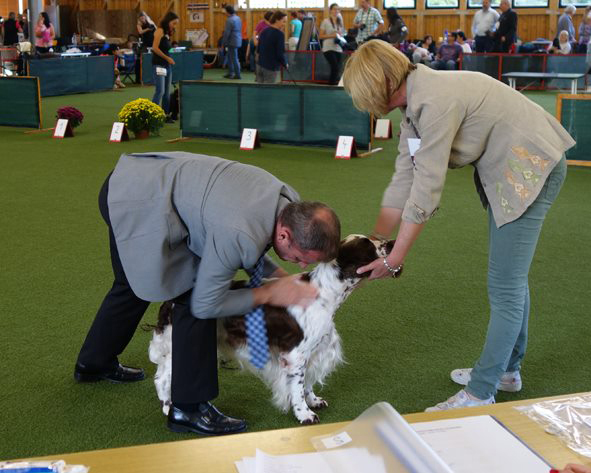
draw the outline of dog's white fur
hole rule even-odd
[[[316,383],[323,384],[326,378],[343,360],[341,340],[336,330],[333,319],[336,311],[360,281],[362,277],[357,277],[340,280],[336,259],[328,263],[319,264],[310,274],[310,283],[318,289],[318,298],[308,307],[291,306],[287,309],[289,314],[296,319],[304,334],[303,340],[289,352],[280,353],[275,350],[271,351],[269,361],[262,370],[256,369],[249,361],[249,354],[246,344],[234,349],[226,343],[226,334],[222,320],[218,320],[218,352],[225,359],[233,358],[263,380],[273,393],[273,404],[285,413],[291,408],[299,422],[305,424],[318,422],[318,417],[312,409],[325,407],[329,404],[325,400],[315,395],[313,388]],[[158,365],[155,377],[155,384],[164,414],[168,414],[171,398],[172,347],[171,346],[172,326],[168,324],[161,333],[154,332],[149,348],[150,361]],[[377,256],[386,257],[386,251],[381,243],[375,242]],[[350,235],[345,242],[355,238],[365,237],[361,235]]]

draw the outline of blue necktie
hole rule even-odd
[[[247,342],[250,358],[250,362],[257,368],[262,370],[269,358],[269,353],[267,332],[265,323],[263,305],[253,308],[246,316],[246,328]],[[260,287],[262,282],[264,263],[264,253],[256,263],[247,287],[253,288]]]

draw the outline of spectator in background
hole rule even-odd
[[[238,58],[238,50],[241,46],[242,42],[242,26],[240,17],[235,14],[235,10],[230,4],[225,7],[227,18],[222,41],[222,45],[227,48],[229,73],[223,77],[231,79],[241,79],[240,68],[240,64]]]
[[[490,0],[482,0],[482,9],[476,12],[473,19],[472,27],[472,31],[475,41],[475,51],[480,53],[492,51],[494,42],[493,38],[496,24],[499,18],[499,13],[490,8]]]
[[[586,53],[588,48],[588,44],[591,39],[591,6],[586,8],[586,9],[581,22],[579,26],[579,35],[578,48],[577,52],[582,54]]]
[[[141,40],[141,45],[140,52],[144,52],[153,45],[154,41],[154,33],[156,30],[156,26],[149,16],[145,12],[141,12],[138,17],[137,26],[137,30]]]
[[[342,57],[343,51],[341,43],[345,39],[341,37],[346,33],[338,4],[334,3],[330,5],[329,14],[329,18],[324,19],[320,26],[320,30],[319,39],[323,40],[322,47],[322,51],[330,66],[330,71],[329,85],[337,85],[339,80],[340,65]]]
[[[19,23],[16,19],[16,16],[14,12],[10,12],[8,19],[4,21],[3,25],[4,35],[3,44],[6,46],[12,46],[18,42],[18,32],[22,33],[22,29]]]
[[[434,69],[439,70],[453,70],[457,69],[457,62],[460,56],[463,51],[461,46],[455,42],[455,33],[448,35],[447,42],[442,44],[438,50],[436,60],[432,62],[430,66]]]
[[[158,105],[162,104],[162,108],[167,116],[169,114],[170,102],[170,91],[172,79],[172,66],[176,62],[168,55],[171,48],[170,41],[175,29],[179,23],[179,17],[173,12],[168,12],[164,17],[160,23],[160,27],[156,29],[152,46],[153,79],[155,86],[155,92],[152,101]],[[167,123],[171,123],[174,121],[169,117],[167,117]]]
[[[566,30],[568,33],[570,42],[574,42],[576,40],[575,35],[575,30],[572,18],[576,11],[576,7],[572,4],[566,6],[564,13],[559,17],[557,27],[557,38],[562,31]]]
[[[558,42],[558,46],[552,46],[549,50],[550,54],[551,53],[566,55],[571,54],[572,50],[572,46],[569,40],[569,35],[568,31],[564,30],[559,33]]]
[[[273,14],[273,11],[267,11],[264,15],[263,19],[255,26],[255,37],[258,38],[263,31],[270,26],[270,20]]]
[[[241,45],[238,51],[239,60],[241,64],[245,65],[247,64],[246,55],[248,48],[249,39],[247,29],[247,22],[242,20],[241,37]]]
[[[392,7],[387,9],[386,15],[389,22],[389,26],[386,35],[386,41],[389,42],[397,47],[407,38],[408,34],[408,29],[404,22],[397,12],[396,8]]]
[[[502,13],[499,18],[497,29],[495,33],[495,45],[494,52],[508,53],[516,38],[518,17],[516,12],[511,9],[510,0],[501,0],[500,5],[500,9]]]
[[[471,45],[467,43],[465,33],[462,31],[458,31],[451,34],[454,36],[456,42],[462,47],[463,53],[472,53]]]
[[[420,46],[425,49],[427,49],[432,56],[433,57],[436,55],[437,49],[434,41],[432,36],[430,35],[426,35],[423,40],[419,45]]]
[[[53,26],[50,22],[48,14],[45,12],[41,12],[38,19],[35,29],[35,44],[37,52],[42,53],[47,53],[53,45],[53,41],[55,37],[55,32]]]
[[[283,32],[286,24],[287,16],[284,12],[278,10],[273,13],[270,19],[270,27],[265,29],[260,35],[258,47],[259,57],[257,66],[256,79],[257,83],[275,83],[279,82],[281,66],[288,67],[285,55],[285,36]]]
[[[413,47],[411,43],[410,49],[412,56],[412,60],[413,64],[421,63],[430,66],[431,62],[433,58],[433,54],[429,50],[422,46],[416,45]]]
[[[22,30],[25,40],[29,40],[29,30],[28,13],[28,9],[25,9],[22,14],[19,15],[18,20],[21,26]]]
[[[292,19],[290,22],[290,37],[288,41],[289,50],[296,50],[299,40],[302,28],[302,21],[298,17],[298,12],[292,12],[291,15]]]
[[[371,36],[375,36],[381,33],[384,27],[384,22],[380,13],[376,8],[371,7],[369,0],[360,0],[360,7],[354,19],[354,27],[358,29],[356,40],[359,45],[364,42]]]

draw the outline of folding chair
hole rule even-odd
[[[135,75],[135,69],[136,57],[134,53],[130,53],[128,54],[124,54],[122,58],[119,59],[119,70],[122,82],[126,82],[125,81],[128,77],[132,83],[135,79],[130,78],[132,74]]]

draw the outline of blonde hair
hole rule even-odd
[[[343,84],[346,91],[351,97],[355,107],[361,111],[366,111],[378,116],[383,116],[390,111],[388,104],[392,96],[407,78],[408,74],[417,68],[404,54],[390,44],[380,40],[372,40],[360,46],[347,62],[343,75]]]

